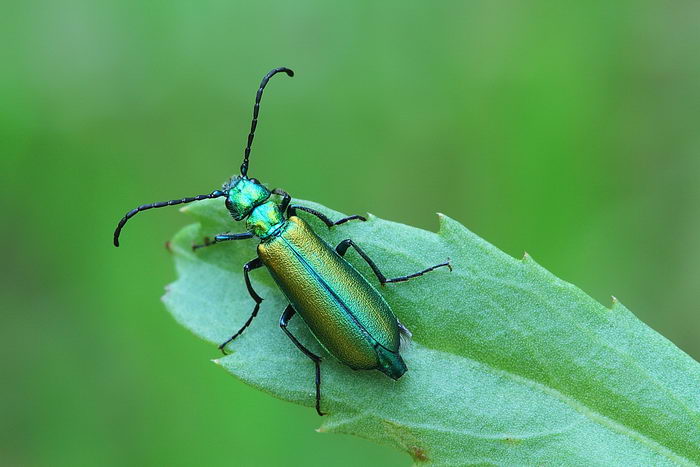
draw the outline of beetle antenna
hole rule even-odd
[[[161,208],[161,207],[177,205],[205,199],[217,198],[225,195],[226,193],[220,190],[216,190],[209,194],[161,202],[158,202],[142,205],[126,213],[124,217],[119,222],[114,233],[114,243],[115,247],[119,247],[119,237],[122,229],[128,220],[140,212],[154,208]]]
[[[285,72],[289,77],[293,77],[294,73],[291,69],[284,67],[280,67],[272,70],[264,76],[262,80],[256,95],[250,132],[248,136],[247,143],[244,153],[244,159],[241,168],[241,175],[245,177],[247,174],[249,162],[249,157],[254,136],[257,124],[258,115],[263,91],[269,80],[276,74],[280,72]]]

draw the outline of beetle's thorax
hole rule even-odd
[[[285,221],[284,216],[275,202],[269,200],[272,192],[254,178],[250,179],[244,176],[235,176],[222,187],[226,193],[226,205],[231,215],[237,222],[246,218],[246,227],[249,232],[264,240],[277,231]]]
[[[246,226],[247,230],[256,236],[264,240],[272,235],[283,225],[285,221],[284,217],[277,204],[271,201],[267,201],[253,209],[246,221]]]

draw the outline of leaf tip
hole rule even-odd
[[[628,311],[627,309],[620,301],[617,297],[611,295],[611,304],[609,308],[611,311],[616,312],[621,312]]]
[[[438,231],[438,235],[442,235],[446,234],[449,230],[451,223],[456,222],[448,216],[441,212],[437,212],[438,220],[439,224]]]

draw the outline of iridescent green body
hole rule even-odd
[[[407,369],[399,353],[400,334],[398,321],[387,303],[360,273],[323,240],[300,218],[292,215],[275,233],[258,245],[258,255],[282,291],[322,345],[338,360],[354,369],[377,369],[397,380]]]
[[[245,177],[234,177],[223,187],[227,194],[226,205],[235,220],[246,218],[246,230],[262,240],[258,247],[258,256],[295,310],[303,319],[324,348],[341,362],[355,369],[377,369],[397,380],[408,369],[399,354],[400,324],[387,303],[374,287],[351,265],[313,231],[308,224],[295,215],[286,218],[278,203],[270,199],[272,193],[256,180]]]
[[[322,239],[296,213],[298,209],[316,216],[330,228],[354,220],[366,221],[365,217],[353,215],[334,221],[315,209],[291,203],[291,196],[279,188],[270,190],[254,178],[248,178],[249,155],[256,127],[263,90],[271,77],[281,72],[293,77],[292,70],[281,66],[265,75],[256,94],[251,127],[241,169],[241,175],[232,177],[222,188],[207,194],[141,205],[127,212],[114,230],[114,245],[119,247],[119,236],[127,221],[140,212],[152,209],[210,199],[224,197],[227,209],[235,221],[245,221],[247,233],[222,233],[200,245],[192,245],[194,250],[226,241],[259,238],[258,255],[243,266],[246,288],[255,305],[249,318],[237,332],[219,346],[222,351],[247,328],[258,313],[263,299],[254,289],[248,273],[265,265],[289,302],[280,318],[279,325],[296,347],[315,363],[316,411],[321,416],[321,359],[294,336],[287,325],[297,312],[324,348],[341,362],[354,369],[376,369],[397,380],[408,370],[399,352],[401,336],[410,336],[410,332],[400,323],[383,297],[343,256],[351,246],[367,263],[381,285],[409,280],[441,267],[451,267],[448,261],[405,276],[388,279],[369,256],[349,237],[333,248]]]

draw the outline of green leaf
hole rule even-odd
[[[303,216],[332,245],[351,237],[373,258],[388,277],[410,273],[451,258],[455,271],[441,269],[410,281],[378,287],[400,319],[413,332],[414,342],[403,354],[410,371],[397,382],[376,371],[354,371],[338,363],[321,349],[300,318],[294,319],[289,327],[311,350],[323,355],[322,409],[330,414],[322,419],[321,431],[353,434],[405,450],[417,461],[437,464],[700,465],[700,365],[638,319],[615,299],[608,309],[572,285],[555,277],[526,255],[521,261],[510,257],[447,217],[441,216],[438,234],[371,217],[367,222],[352,222],[329,230],[313,217]],[[210,200],[183,208],[199,222],[180,230],[171,244],[179,277],[163,297],[168,308],[179,322],[214,345],[225,341],[250,315],[254,303],[245,288],[241,265],[255,257],[255,240],[229,242],[193,252],[190,245],[235,226],[220,200]],[[214,361],[245,382],[282,399],[312,407],[314,403],[313,363],[296,349],[278,327],[278,319],[287,303],[264,269],[252,273],[253,286],[264,299],[259,316],[241,337],[228,347],[234,353]],[[374,283],[371,271],[351,249],[346,258]],[[303,203],[338,219],[341,214],[311,202]]]

